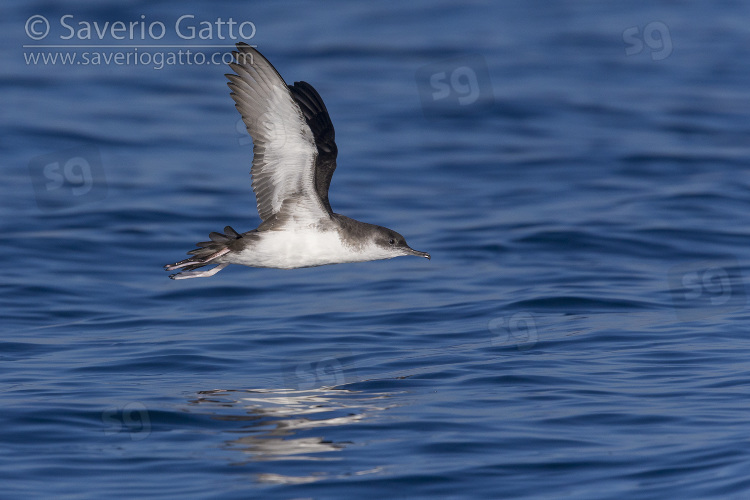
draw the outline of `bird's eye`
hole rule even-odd
[[[395,243],[395,239],[391,238],[389,241],[390,246],[391,245],[394,245]]]

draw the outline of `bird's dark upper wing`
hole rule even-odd
[[[288,88],[302,112],[308,125],[314,136],[317,150],[317,156],[315,162],[315,189],[324,206],[328,212],[333,213],[328,198],[329,187],[336,167],[337,149],[335,141],[335,131],[328,112],[322,99],[316,90],[308,83],[301,81]]]

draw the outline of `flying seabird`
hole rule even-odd
[[[387,259],[399,256],[412,255],[430,259],[430,254],[410,248],[401,234],[384,227],[361,222],[333,212],[328,199],[329,186],[336,167],[337,150],[333,125],[321,97],[311,85],[303,81],[288,85],[269,61],[254,48],[240,41],[233,53],[235,61],[229,64],[236,74],[227,74],[232,98],[253,141],[252,187],[257,199],[257,208],[262,222],[258,228],[241,234],[228,225],[222,233],[210,232],[210,241],[197,243],[198,248],[188,252],[192,257],[164,267],[166,271],[182,270],[169,278],[182,279],[212,276],[230,264],[258,267],[290,269],[342,263]],[[208,265],[217,265],[210,270],[194,271]]]

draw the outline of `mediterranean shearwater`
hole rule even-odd
[[[333,212],[328,197],[329,186],[336,167],[337,149],[333,124],[321,97],[311,85],[303,81],[288,85],[269,61],[254,48],[240,41],[233,52],[234,62],[228,64],[236,74],[227,74],[232,98],[253,141],[252,187],[257,199],[257,208],[262,222],[256,229],[240,234],[228,225],[222,233],[210,232],[210,241],[197,243],[198,248],[188,252],[192,257],[164,267],[166,271],[182,270],[169,278],[182,279],[212,276],[230,264],[240,264],[245,266],[290,269],[341,263],[370,261],[412,255],[430,259],[430,254],[410,248],[402,235],[388,228],[361,222]],[[193,271],[208,265],[217,265],[209,270]]]

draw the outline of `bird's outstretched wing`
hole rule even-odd
[[[328,212],[333,213],[328,199],[328,193],[332,177],[336,168],[337,148],[335,141],[335,133],[333,125],[324,103],[317,91],[308,82],[300,81],[289,87],[295,101],[300,108],[314,136],[317,149],[317,156],[315,164],[315,187],[318,195]]]
[[[303,113],[283,79],[269,61],[254,48],[240,41],[234,54],[235,62],[229,64],[236,74],[227,74],[231,95],[253,141],[252,187],[257,199],[257,207],[261,220],[266,221],[276,215],[293,214],[297,221],[308,220],[313,222],[329,215],[328,205],[319,198],[315,183],[315,164],[318,153],[314,136]]]

